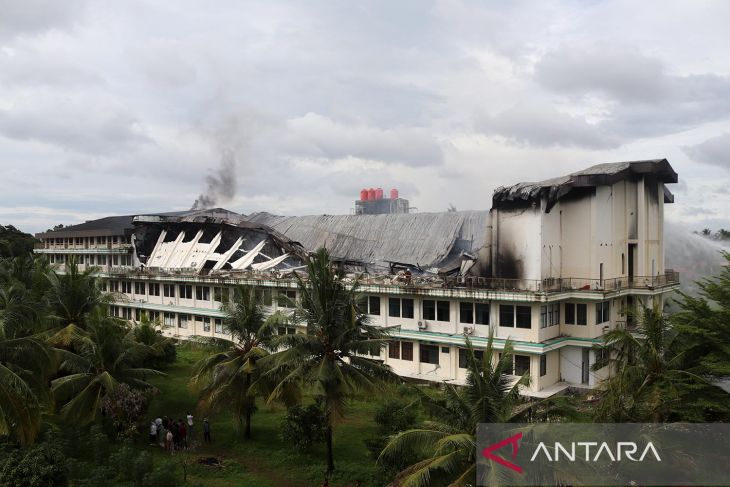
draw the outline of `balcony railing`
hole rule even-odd
[[[539,280],[467,277],[413,276],[409,278],[402,275],[360,275],[359,280],[361,285],[383,286],[420,289],[473,289],[516,292],[549,293],[574,292],[608,292],[629,289],[644,289],[651,290],[679,284],[679,272],[667,271],[664,275],[624,277],[605,279],[567,278],[551,278]],[[276,271],[257,271],[245,270],[212,272],[208,274],[201,274],[195,268],[183,269],[113,267],[109,270],[109,274],[131,278],[140,277],[197,277],[211,281],[230,279],[265,280],[292,280],[291,274],[284,275]],[[352,282],[356,280],[354,276],[345,280]]]

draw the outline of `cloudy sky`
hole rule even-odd
[[[452,204],[459,209],[488,209],[496,186],[565,174],[599,162],[667,157],[681,176],[668,217],[694,228],[730,226],[730,1],[535,1],[488,2],[397,0],[355,2],[131,0],[112,2],[76,0],[0,0],[0,221],[31,232],[102,216],[189,208],[211,178],[221,177],[221,164],[235,165],[235,193],[218,204],[245,213],[264,210],[284,214],[349,213],[361,187],[398,187],[419,211],[442,211]]]

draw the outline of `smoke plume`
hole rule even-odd
[[[199,195],[190,210],[201,210],[215,207],[220,203],[231,200],[235,196],[236,188],[236,157],[235,152],[231,149],[223,149],[219,167],[211,174],[206,177],[206,188],[204,192]]]
[[[665,266],[680,272],[681,290],[686,293],[696,295],[698,291],[696,281],[717,275],[721,272],[725,262],[721,254],[723,250],[730,251],[730,247],[693,233],[685,227],[673,222],[665,222]]]

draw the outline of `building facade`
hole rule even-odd
[[[364,311],[375,325],[392,327],[392,340],[378,357],[401,376],[424,381],[463,383],[466,378],[465,341],[467,336],[477,348],[484,346],[491,330],[498,350],[510,339],[514,344],[513,374],[529,374],[532,380],[523,393],[544,398],[569,386],[594,387],[609,371],[591,371],[604,334],[615,327],[633,327],[631,310],[663,304],[664,295],[679,288],[678,274],[664,267],[663,228],[664,204],[674,201],[665,184],[677,182],[677,175],[665,159],[603,164],[567,176],[536,183],[522,183],[495,191],[490,211],[386,215],[283,217],[269,214],[239,215],[222,209],[161,215],[113,217],[36,235],[42,242],[38,251],[60,266],[75,258],[84,267],[95,266],[104,288],[118,297],[112,313],[135,322],[145,312],[165,325],[165,332],[174,337],[213,336],[227,338],[220,303],[233,285],[244,284],[255,286],[267,311],[291,312],[282,296],[296,300],[298,291],[291,272],[300,272],[308,254],[323,246],[361,283]],[[278,333],[303,332],[294,324],[279,328]]]

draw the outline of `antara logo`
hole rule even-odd
[[[519,450],[519,440],[523,437],[523,433],[521,432],[516,434],[490,446],[482,450],[482,454],[484,457],[494,461],[501,465],[518,473],[522,473],[524,471],[520,466],[513,463],[493,454],[492,452],[510,444],[512,445],[512,459],[514,460]]]
[[[542,456],[549,462],[568,461],[573,462],[577,461],[596,462],[603,460],[609,460],[615,462],[627,459],[636,462],[642,462],[650,453],[658,462],[663,461],[651,441],[647,443],[639,457],[635,456],[639,450],[639,446],[633,442],[617,442],[614,448],[611,448],[607,442],[570,442],[568,447],[556,441],[551,449],[544,442],[540,442],[535,449],[530,458],[530,463]],[[522,467],[513,462],[519,452],[519,442],[523,437],[524,433],[520,432],[482,449],[481,453],[484,457],[520,474],[524,471]],[[512,446],[511,461],[496,455],[494,452],[508,445]]]

